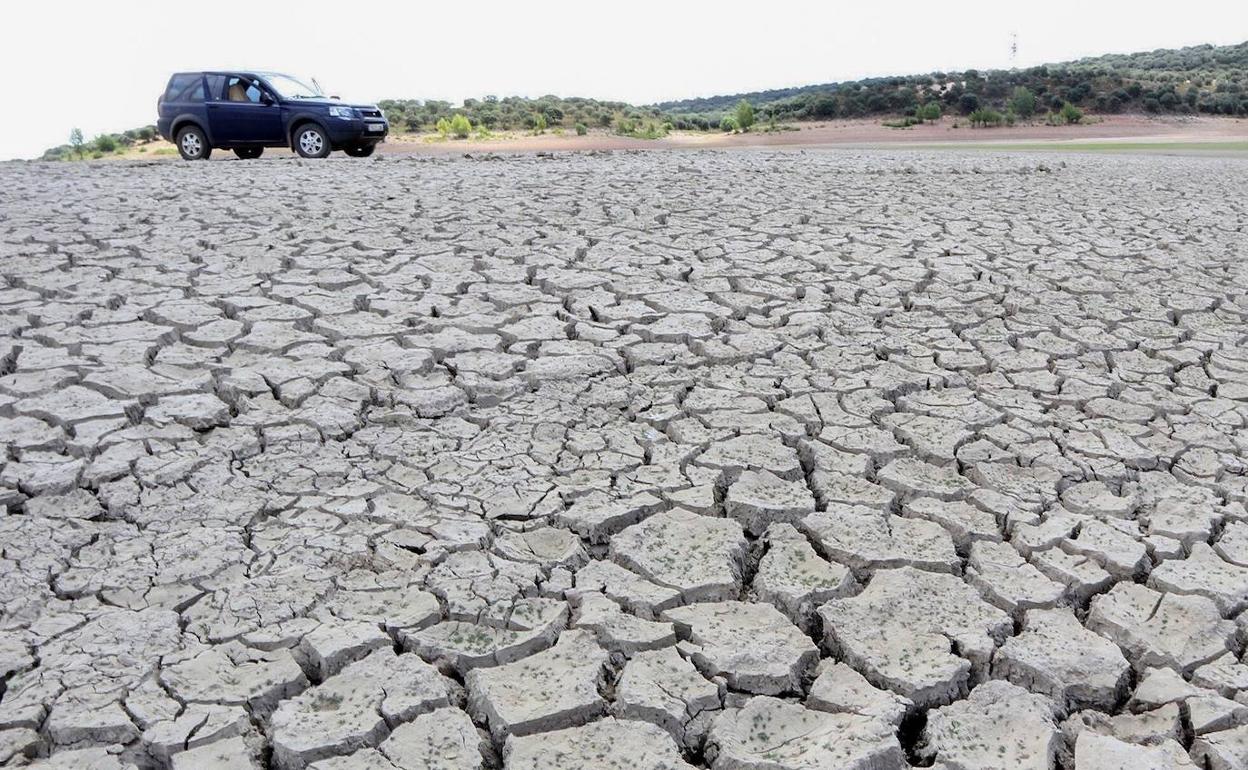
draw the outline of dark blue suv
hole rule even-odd
[[[232,150],[242,159],[258,158],[265,147],[289,147],[305,158],[322,158],[339,149],[354,157],[369,157],[388,132],[388,123],[377,105],[347,105],[292,77],[273,72],[181,72],[173,75],[158,102],[158,131],[165,139],[175,143],[182,157],[188,160],[207,159],[215,148]]]

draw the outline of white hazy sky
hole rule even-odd
[[[17,0],[0,6],[0,66],[6,90],[0,116],[0,159],[35,156],[48,146],[65,142],[73,126],[81,127],[87,137],[155,122],[155,102],[172,70],[247,67],[315,77],[330,91],[356,101],[400,97],[458,100],[485,95],[578,95],[640,103],[857,78],[948,69],[1009,67],[1010,33],[1018,32],[1018,67],[1091,55],[1205,43],[1226,44],[1248,40],[1248,2],[1241,0],[1046,0],[1032,3],[1003,0],[906,0],[842,1],[629,0],[623,3],[469,0],[436,2],[324,2],[320,0],[252,0],[246,3],[130,0],[107,2]]]

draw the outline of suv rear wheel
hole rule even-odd
[[[374,153],[376,146],[373,142],[368,144],[354,145],[348,146],[343,150],[348,156],[355,157],[369,157]]]
[[[263,152],[263,148],[257,147],[252,147],[250,148],[236,148],[233,150],[237,157],[245,160],[259,158]]]
[[[212,149],[203,131],[197,126],[191,125],[183,128],[177,133],[176,142],[181,157],[186,160],[205,160],[210,157]]]
[[[306,123],[295,129],[293,145],[297,153],[304,158],[323,158],[329,155],[332,149],[327,135],[321,127],[313,123]]]

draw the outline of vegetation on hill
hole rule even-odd
[[[461,114],[487,130],[535,130],[540,119],[554,130],[579,125],[613,129],[622,134],[654,137],[671,129],[747,131],[758,113],[768,121],[890,116],[910,117],[912,124],[950,114],[973,117],[972,125],[997,125],[1040,117],[1051,123],[1077,123],[1086,112],[1201,113],[1223,115],[1248,115],[1248,46],[1248,42],[1232,46],[1202,46],[1129,54],[1115,54],[1017,70],[968,71],[879,78],[667,102],[641,107],[618,102],[548,96],[537,99],[489,97],[465,100],[461,108],[444,101],[384,100],[380,105],[398,130],[420,131]]]
[[[70,133],[69,142],[46,150],[41,157],[42,160],[64,160],[90,158],[97,159],[126,149],[134,145],[141,145],[153,141],[157,136],[155,126],[146,126],[114,134],[102,134],[89,141],[85,140],[80,129],[74,128]]]
[[[666,102],[652,105],[673,120],[701,117],[718,123],[719,117],[730,115],[743,99],[766,115],[782,119],[818,119],[888,115],[915,115],[925,104],[938,103],[944,111],[969,115],[982,108],[1005,110],[1025,118],[1040,112],[1060,112],[1066,103],[1093,112],[1199,113],[1248,116],[1248,41],[1237,45],[1216,47],[1208,45],[1121,55],[1114,54],[1017,70],[968,71],[878,78]],[[1028,115],[1019,108],[1019,89],[1025,89],[1033,101]]]
[[[426,131],[435,128],[440,120],[452,120],[458,115],[465,117],[473,127],[481,126],[490,131],[522,130],[529,131],[536,130],[542,118],[550,128],[560,127],[573,128],[579,123],[589,127],[612,128],[624,121],[641,122],[660,119],[662,115],[658,110],[638,107],[624,103],[575,97],[565,98],[549,95],[536,99],[487,96],[481,99],[466,99],[460,107],[438,100],[392,99],[383,100],[378,104],[391,122],[393,131]]]

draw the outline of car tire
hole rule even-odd
[[[260,158],[264,148],[254,147],[250,148],[236,148],[233,150],[237,157],[244,160]]]
[[[191,125],[179,130],[176,137],[176,144],[181,157],[185,160],[206,160],[210,157],[212,149],[203,130],[197,126]]]
[[[354,157],[365,158],[371,156],[374,152],[376,148],[376,143],[366,143],[368,144],[352,145],[344,148],[344,152],[349,156]]]
[[[314,123],[305,123],[296,128],[293,135],[293,149],[303,158],[323,158],[328,156],[332,149],[328,136],[324,129]]]

